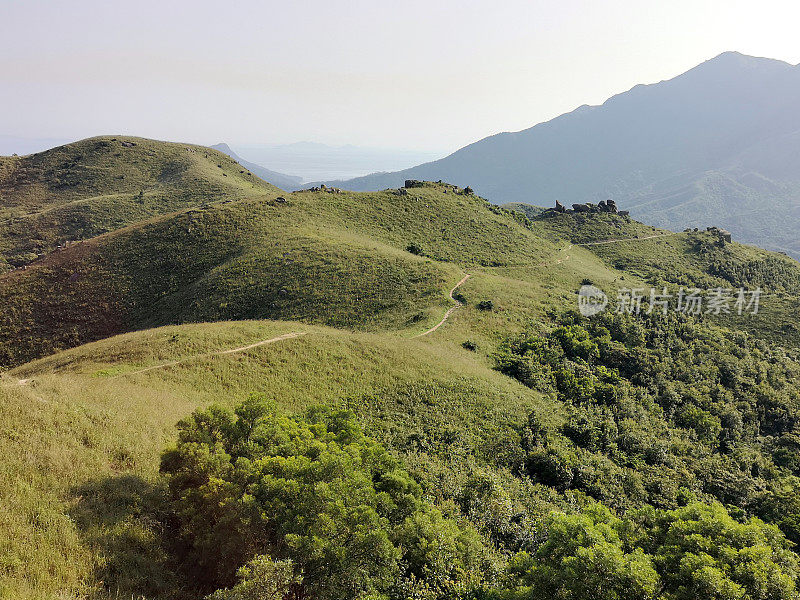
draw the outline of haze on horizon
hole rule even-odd
[[[597,104],[638,84],[668,79],[728,50],[800,63],[796,32],[800,9],[796,2],[767,0],[763,2],[678,0],[670,3],[644,3],[631,0],[540,2],[514,0],[503,3],[410,0],[401,6],[390,2],[258,2],[249,0],[230,5],[206,0],[122,3],[87,0],[73,2],[0,0],[0,46],[3,56],[0,135],[28,138],[76,139],[108,132],[209,144],[225,141],[234,145],[275,144],[310,141],[446,153],[493,133],[523,129],[585,104]]]

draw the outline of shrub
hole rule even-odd
[[[547,518],[545,525],[547,539],[534,554],[520,553],[511,562],[508,569],[509,581],[516,590],[526,590],[522,595],[502,596],[524,599],[553,598],[576,600],[612,599],[621,600],[643,600],[656,597],[677,600],[711,599],[715,600],[767,598],[777,600],[796,598],[796,558],[788,549],[789,543],[776,530],[755,518],[739,523],[718,503],[707,505],[695,502],[675,510],[642,509],[621,520],[599,503],[590,502],[579,514],[569,515],[554,513]]]
[[[477,308],[480,310],[485,311],[489,311],[493,310],[494,306],[493,301],[491,300],[482,300],[477,304]]]
[[[479,582],[488,562],[488,554],[474,530],[459,525],[422,499],[420,486],[379,444],[364,435],[349,413],[325,408],[311,409],[305,417],[285,417],[264,401],[254,396],[231,412],[216,406],[196,412],[180,424],[178,444],[163,454],[161,470],[169,476],[169,488],[176,528],[175,555],[202,592],[234,584],[236,571],[259,555],[267,555],[278,561],[292,561],[297,578],[295,596],[322,600],[392,594],[407,581],[424,582],[431,599],[447,596],[466,582]],[[241,591],[262,584],[250,581],[254,572],[282,573],[281,581],[291,580],[285,565],[263,557],[239,573]],[[223,594],[219,598],[249,597]]]

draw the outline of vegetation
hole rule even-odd
[[[280,190],[259,179],[229,157],[215,150],[193,145],[161,142],[125,136],[104,136],[84,140],[25,157],[0,157],[0,272],[27,265],[57,249],[152,217],[214,202],[237,200],[249,197],[275,197]]]
[[[796,599],[797,561],[786,540],[773,528],[756,519],[738,522],[719,504],[708,505],[695,502],[674,510],[645,510],[632,512],[624,519],[617,518],[612,512],[598,504],[590,504],[578,515],[551,514],[547,521],[547,541],[533,554],[521,553],[509,564],[509,579],[514,587],[500,597],[522,599],[551,597],[575,600],[589,600],[599,598],[619,600],[646,600],[652,598],[675,600],[751,598]]]
[[[286,571],[292,564],[292,574],[281,575],[295,597],[343,599],[356,597],[437,598],[452,597],[478,584],[491,569],[488,553],[473,529],[463,528],[421,498],[421,488],[384,449],[363,434],[349,413],[322,408],[309,411],[305,419],[281,416],[267,403],[253,397],[231,413],[217,406],[197,413],[180,425],[179,445],[163,454],[161,470],[169,475],[170,496],[176,520],[177,550],[183,567],[202,590],[231,585],[236,569],[254,556],[279,557]]]
[[[493,213],[482,199],[444,194],[444,186],[433,186],[408,195],[295,193],[287,204],[260,199],[209,206],[147,222],[56,252],[35,265],[0,276],[0,296],[7,308],[0,317],[0,364],[15,365],[54,351],[126,331],[174,323],[253,318],[292,319],[341,327],[373,330],[403,327],[421,312],[426,321],[438,318],[438,307],[449,304],[448,291],[459,278],[457,268],[448,261],[491,266],[537,259],[552,246],[506,216]],[[406,251],[405,240],[412,234],[424,243],[427,259]]]
[[[443,183],[419,183],[410,189],[361,194],[323,190],[286,194],[280,203],[262,189],[227,201],[190,204],[84,241],[0,276],[2,357],[9,368],[0,378],[0,597],[108,600],[114,598],[248,600],[257,598],[468,599],[703,598],[762,600],[797,598],[799,530],[800,362],[788,310],[797,303],[798,267],[785,258],[695,231],[635,241],[661,232],[614,215],[558,215],[533,221]],[[613,297],[619,288],[648,286],[761,286],[766,294],[759,317],[604,314],[587,319],[571,312],[579,286],[593,284]],[[468,273],[453,296],[460,303],[435,332],[417,338],[454,306],[449,290]],[[145,141],[123,148],[169,152]],[[584,247],[578,244],[609,239],[632,240]]]

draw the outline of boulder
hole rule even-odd
[[[575,212],[589,212],[590,210],[589,205],[585,204],[576,203],[572,205],[572,207]]]
[[[553,209],[557,212],[562,213],[566,212],[566,207],[563,205],[557,200],[555,202],[555,209]]]

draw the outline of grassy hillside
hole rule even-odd
[[[28,267],[0,276],[0,294],[7,306],[0,335],[3,364],[16,364],[56,350],[129,330],[181,322],[260,318],[293,319],[342,327],[374,330],[422,327],[436,316],[432,309],[449,304],[447,292],[460,278],[462,268],[534,263],[556,251],[553,242],[535,235],[524,225],[473,196],[456,194],[450,186],[432,185],[424,188],[371,194],[314,192],[293,193],[287,202],[259,199],[212,205],[156,219],[71,246]]]
[[[450,185],[429,183],[406,189],[357,194],[327,189],[286,194],[281,201],[264,184],[221,202],[204,202],[159,214],[75,244],[0,276],[0,350],[6,369],[0,378],[0,597],[108,600],[115,598],[196,598],[200,594],[179,568],[172,544],[174,512],[158,456],[176,436],[175,423],[213,402],[232,408],[256,392],[290,415],[317,404],[350,409],[365,433],[386,447],[421,487],[423,499],[472,532],[497,566],[485,573],[488,597],[537,597],[521,569],[523,552],[546,564],[554,509],[578,519],[594,518],[609,506],[625,519],[628,534],[614,561],[636,550],[665,579],[659,551],[635,536],[665,511],[717,507],[712,525],[687,540],[726,550],[705,560],[754,598],[790,597],[749,592],[759,578],[794,591],[798,573],[786,539],[800,541],[793,502],[797,489],[798,359],[790,309],[798,300],[799,267],[787,258],[697,232],[673,234],[615,215],[561,215],[531,220]],[[578,317],[576,291],[588,281],[614,296],[619,288],[658,285],[762,285],[775,303],[747,322],[686,318]],[[776,525],[758,548],[758,570],[747,548],[734,555],[727,545],[753,539],[753,531],[707,542],[725,527],[753,527],[753,515]],[[420,584],[419,598],[444,597]],[[444,550],[430,548],[436,560],[450,561]],[[772,335],[788,347],[764,343]],[[439,322],[439,330],[417,337]]]
[[[38,361],[2,376],[0,482],[5,498],[0,513],[1,564],[0,597],[16,598],[75,597],[169,597],[179,586],[166,561],[156,526],[159,493],[158,454],[173,435],[175,422],[195,408],[213,401],[233,405],[254,392],[262,392],[291,412],[316,403],[351,407],[386,443],[410,449],[424,475],[435,478],[448,472],[458,486],[469,473],[449,470],[446,465],[454,456],[486,455],[502,424],[522,420],[527,411],[543,402],[539,395],[488,369],[469,351],[432,349],[423,341],[403,341],[367,334],[354,334],[284,322],[241,322],[168,327],[105,340]],[[136,374],[137,369],[300,331],[305,336],[233,354],[190,359],[180,364]]]
[[[59,247],[96,236],[154,216],[213,202],[261,196],[274,197],[281,191],[261,180],[223,153],[196,145],[161,142],[125,136],[103,136],[77,142],[28,156],[16,157],[0,157],[0,272],[29,264]]]
[[[683,232],[673,232],[645,225],[629,218],[610,214],[547,214],[533,221],[534,230],[562,236],[577,245],[581,245],[602,259],[603,263],[631,277],[646,282],[646,287],[667,288],[674,294],[681,287],[706,290],[718,288],[733,290],[762,288],[758,319],[733,314],[714,316],[715,321],[743,329],[768,340],[793,346],[800,343],[795,317],[800,306],[800,264],[787,256],[745,244],[724,242],[713,232],[688,230]]]

